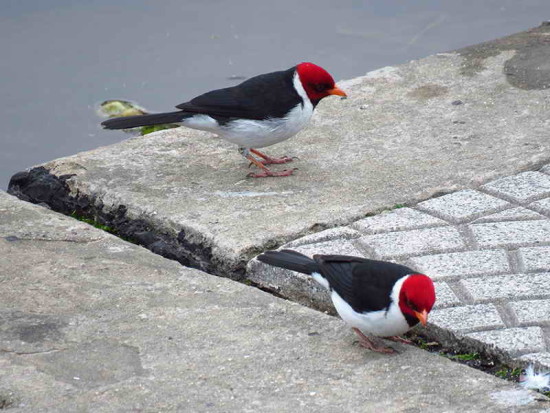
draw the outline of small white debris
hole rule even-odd
[[[75,376],[75,377],[72,378],[75,380],[80,380],[80,378]]]
[[[129,248],[121,246],[120,246],[110,246],[109,248],[108,246],[108,251],[113,253],[117,253],[125,251],[125,250]]]
[[[529,389],[533,389],[542,391],[546,391],[550,390],[550,372],[535,372],[533,365],[529,365],[526,370],[525,373],[520,376],[520,383],[524,388]]]

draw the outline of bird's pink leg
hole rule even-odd
[[[250,152],[251,152],[260,157],[264,159],[262,160],[258,161],[264,165],[275,164],[282,164],[286,163],[291,162],[295,159],[287,156],[280,157],[282,158],[277,158],[271,157],[255,149],[250,148]]]
[[[288,176],[292,175],[295,169],[286,170],[274,172],[269,169],[260,161],[249,155],[245,157],[252,163],[262,170],[258,173],[251,173],[246,176],[254,178],[269,177],[281,177]]]
[[[372,351],[381,353],[386,354],[392,354],[396,352],[392,347],[386,347],[382,345],[378,346],[358,329],[354,327],[352,329],[359,337],[359,342],[362,346],[367,348]]]
[[[412,341],[403,338],[398,336],[392,336],[390,337],[384,337],[385,339],[400,343],[405,344],[409,344],[407,345],[413,344]]]

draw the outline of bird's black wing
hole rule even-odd
[[[411,268],[398,264],[356,257],[333,255],[314,255],[314,259],[319,266],[322,276],[326,278],[331,288],[335,291],[357,312],[377,311],[385,309],[389,306],[391,301],[390,297],[391,291],[396,281],[406,275],[416,273]]]
[[[253,77],[236,86],[227,88],[210,91],[176,107],[186,112],[205,114],[215,117],[232,118],[240,118],[261,120],[276,117],[283,117],[291,109],[303,101],[296,91],[293,85],[293,79],[296,67],[284,71],[274,72]]]

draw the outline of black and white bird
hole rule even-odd
[[[314,255],[312,259],[293,250],[267,251],[256,258],[260,261],[275,266],[310,275],[320,284],[330,291],[333,304],[340,317],[348,324],[359,337],[360,344],[373,351],[385,353],[394,353],[392,348],[377,344],[367,337],[364,332],[374,336],[383,337],[397,342],[410,343],[409,341],[398,337],[420,322],[426,326],[428,315],[435,302],[435,292],[432,280],[424,274],[420,274],[405,266],[388,262],[372,260],[359,257],[335,255]]]
[[[238,145],[240,153],[262,170],[259,174],[248,174],[253,177],[288,176],[293,173],[293,169],[276,172],[269,170],[266,165],[292,162],[292,157],[273,158],[255,149],[276,144],[293,136],[303,129],[309,122],[314,109],[321,99],[331,95],[346,96],[345,92],[337,87],[331,75],[324,69],[312,63],[305,62],[286,70],[264,74],[253,77],[236,86],[207,92],[187,102],[177,105],[178,111],[137,116],[113,118],[102,122],[102,126],[108,129],[125,129],[143,126],[171,123],[177,123],[190,128],[211,132],[228,141]]]

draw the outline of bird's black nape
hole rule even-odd
[[[268,251],[262,254],[257,257],[258,260],[267,264],[286,269],[306,274],[311,274],[314,272],[319,272],[319,268],[316,262],[310,258],[302,254],[292,250],[283,250],[279,251]]]

